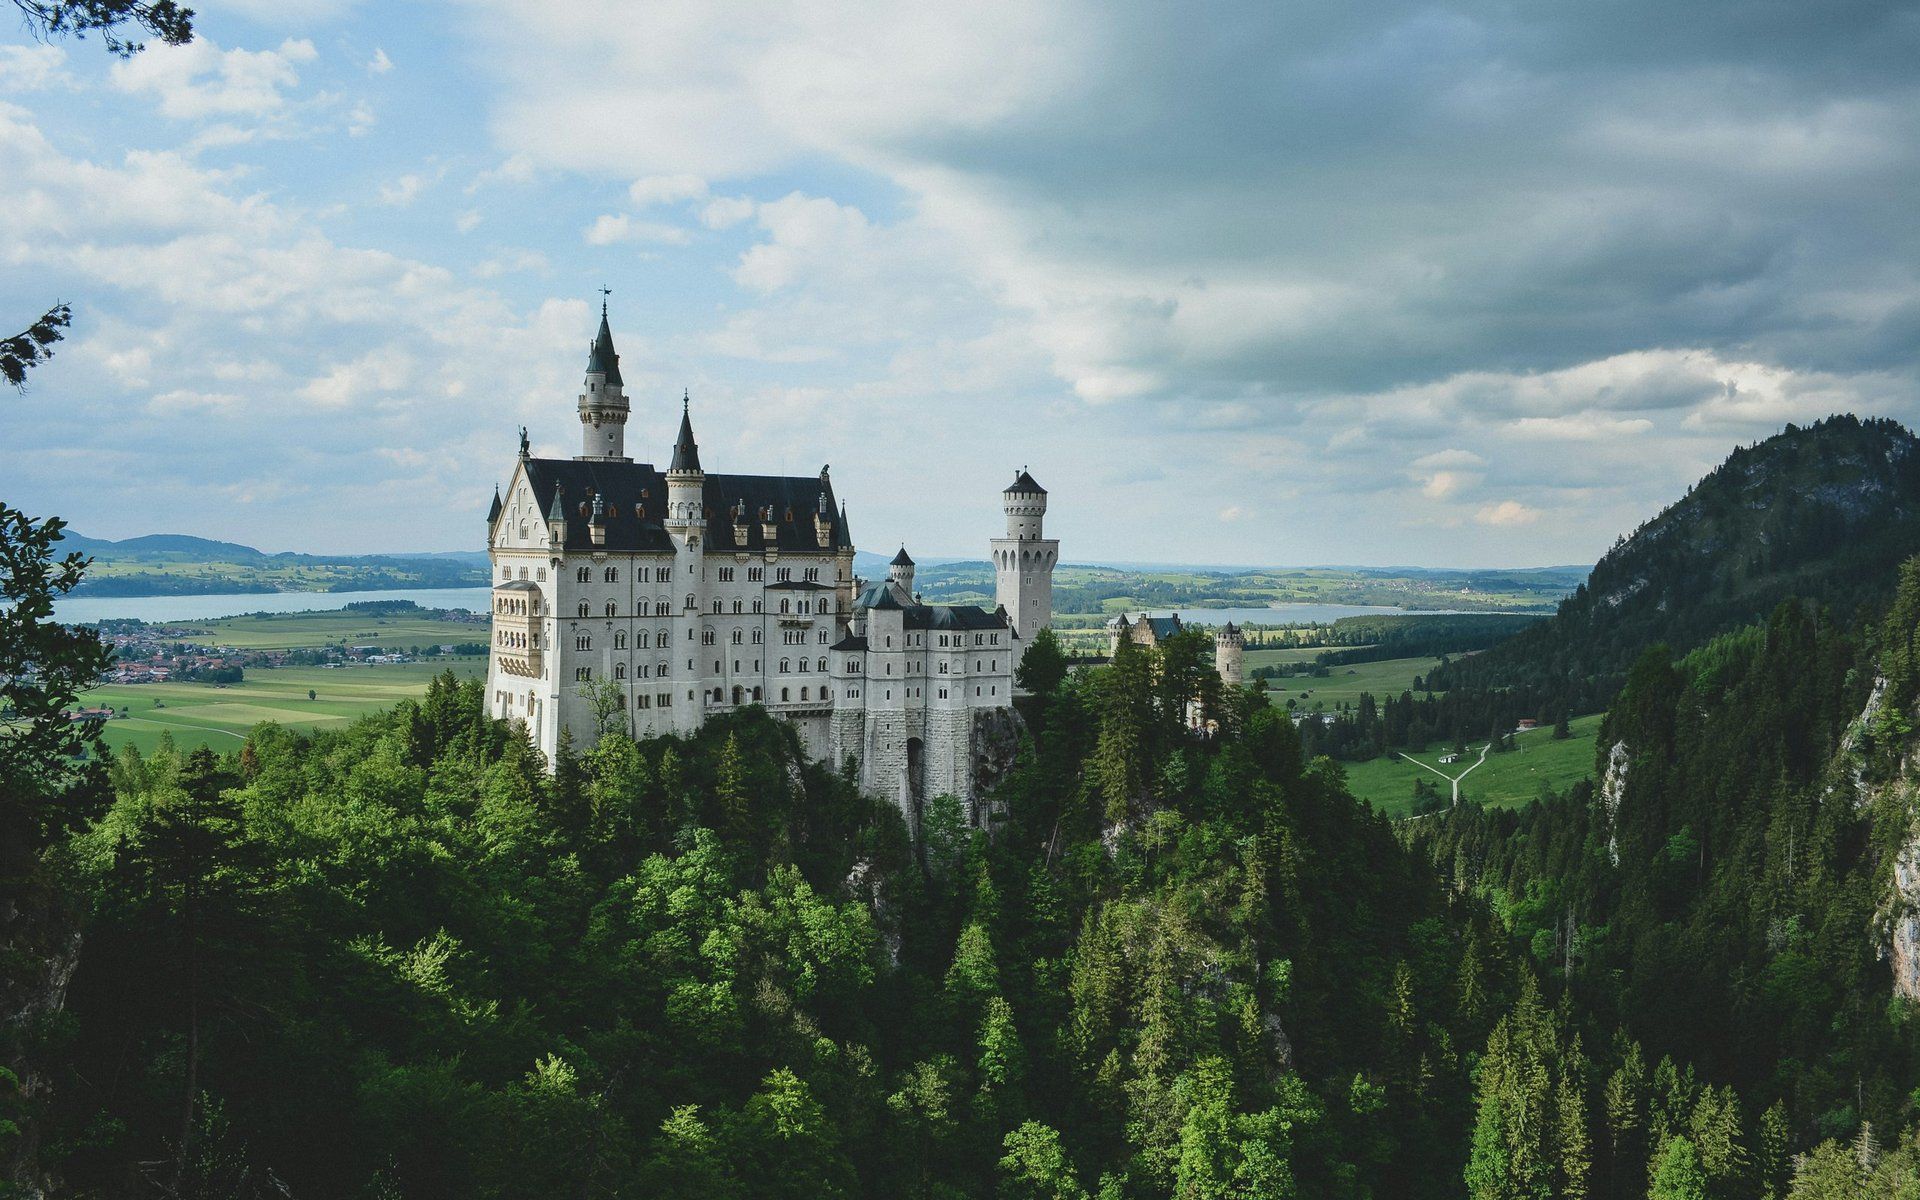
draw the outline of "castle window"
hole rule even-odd
[[[819,568],[815,567],[810,567],[805,569],[805,579],[810,582],[817,582],[819,575]]]
[[[817,641],[821,644],[827,644],[828,640],[828,630],[824,629],[818,630]]]
[[[886,647],[891,648],[892,642],[891,634],[887,634],[885,638]]]
[[[735,568],[729,567],[723,567],[718,569],[718,577],[720,582],[733,582],[735,577]]]
[[[743,602],[737,598],[732,601],[732,612],[735,614],[741,614],[743,607]]]
[[[665,617],[669,615],[670,609],[668,602],[664,600],[657,600],[655,606],[655,615],[659,617]]]
[[[701,644],[704,646],[710,646],[715,644],[715,635],[713,630],[710,629],[701,631]]]
[[[618,581],[618,569],[610,566],[604,570],[604,582],[613,583]]]
[[[744,632],[741,628],[736,628],[731,631],[730,638],[731,644],[735,645],[739,645],[743,644],[744,636]]]
[[[776,569],[776,581],[781,582],[788,582],[791,578],[791,568],[782,567]]]
[[[791,660],[783,658],[780,662],[778,668],[780,673],[789,673]]]
[[[610,600],[605,603],[605,616],[611,618],[615,616],[617,611],[616,603]]]
[[[577,667],[575,677],[577,682],[586,682],[592,679],[591,667]]]
[[[978,686],[976,686],[975,693],[978,698],[981,694],[981,688]]]
[[[587,601],[583,600],[578,603],[578,617],[585,618],[590,615],[590,606]]]
[[[615,632],[613,645],[615,649],[625,649],[627,645],[627,634],[623,631]]]
[[[687,610],[692,610],[696,608],[696,596],[692,593],[685,594],[684,608]]]
[[[672,577],[672,569],[669,567],[661,567],[658,571],[658,582],[670,582]]]
[[[535,579],[541,582],[545,582],[547,577],[545,567],[536,568],[535,575]],[[527,577],[524,567],[519,575],[522,580]]]
[[[576,637],[576,650],[583,651],[590,650],[591,646],[591,640],[589,635],[581,635]]]
[[[621,663],[616,663],[614,667],[614,679],[623,681],[626,677],[626,671],[625,664]]]
[[[942,660],[939,664],[939,669],[940,673],[947,673],[949,664]]]
[[[511,567],[504,565],[501,568],[501,579],[506,580],[511,578]]]
[[[763,612],[763,601],[756,597],[752,602],[752,612],[757,614]]]
[[[576,570],[576,581],[580,583],[586,583],[590,581],[590,568],[583,566]]]
[[[748,582],[764,582],[764,567],[748,567]]]
[[[808,700],[810,689],[807,687],[802,687],[801,690],[800,698],[803,702]]]
[[[828,664],[826,658],[820,658],[817,662],[817,671],[824,673],[828,671]]]
[[[751,631],[751,642],[755,645],[760,645],[763,641],[763,630],[756,628]]]
[[[790,601],[784,597],[780,602],[780,612],[787,615],[790,611]]]
[[[519,568],[519,580],[526,580],[528,577],[527,567],[523,567]],[[542,578],[544,578],[544,568],[542,571]]]
[[[943,700],[948,698],[948,693],[946,688],[940,688],[938,694],[938,698]]]

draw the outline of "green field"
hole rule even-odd
[[[253,724],[272,720],[293,729],[307,730],[345,723],[367,713],[391,707],[401,699],[423,695],[432,676],[450,667],[461,678],[484,675],[486,659],[479,656],[461,656],[420,663],[329,668],[297,667],[250,671],[244,682],[224,686],[196,683],[109,685],[87,692],[81,702],[127,709],[129,715],[105,722],[103,737],[115,750],[131,745],[150,752],[166,733],[183,749],[205,744],[224,751],[239,748]],[[317,699],[307,699],[309,688],[317,693]]]
[[[1461,785],[1462,800],[1490,807],[1521,807],[1537,797],[1543,782],[1558,791],[1592,774],[1595,744],[1602,715],[1594,714],[1570,721],[1571,737],[1555,741],[1548,726],[1516,736],[1517,751],[1488,754],[1484,763],[1467,775]],[[1445,779],[1396,755],[1345,765],[1350,791],[1390,816],[1403,816],[1411,811],[1414,779],[1423,776],[1438,787],[1444,800],[1451,792]],[[1452,748],[1435,744],[1415,757],[1452,776],[1478,757],[1480,743],[1472,743],[1465,763],[1441,767],[1436,760]]]
[[[330,645],[378,645],[385,648],[487,642],[490,636],[489,624],[434,619],[422,616],[383,616],[337,610],[332,611],[253,615],[202,621],[167,623],[169,627],[190,631],[178,640],[253,650],[312,648]]]
[[[1435,656],[1385,660],[1334,667],[1327,679],[1302,676],[1266,680],[1271,701],[1283,707],[1289,698],[1297,701],[1296,708],[1310,711],[1316,708],[1332,709],[1339,704],[1356,702],[1361,692],[1371,692],[1378,701],[1411,689],[1414,677],[1428,674],[1439,661]],[[1245,652],[1245,665],[1249,681],[1255,668],[1280,662],[1310,660],[1321,650],[1259,650]]]

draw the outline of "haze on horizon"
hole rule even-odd
[[[664,459],[684,387],[714,470],[800,474],[829,462],[861,548],[978,558],[998,519],[998,489],[1024,464],[1054,493],[1049,522],[1070,561],[1509,566],[1589,562],[1740,445],[1841,410],[1914,422],[1920,331],[1920,97],[1911,75],[1912,8],[1630,4],[1521,13],[1490,3],[1220,7],[1200,26],[1159,5],[983,4],[955,12],[737,10],[690,4],[534,6],[487,0],[393,9],[349,0],[217,0],[200,6],[195,42],[115,62],[93,41],[43,45],[0,23],[0,326],[11,333],[57,299],[74,303],[71,337],[0,415],[0,478],[7,501],[100,538],[168,532],[325,553],[479,549],[485,508],[526,424],[539,454],[574,452],[573,403],[604,284],[634,411],[633,453]]]

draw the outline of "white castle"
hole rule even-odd
[[[1007,536],[992,540],[997,608],[923,604],[913,590],[914,565],[903,546],[882,583],[857,580],[846,507],[836,502],[828,469],[804,477],[710,474],[701,465],[687,400],[667,471],[626,456],[623,436],[630,412],[604,306],[577,406],[583,451],[572,459],[532,458],[523,429],[519,456],[505,493],[496,492],[488,521],[493,628],[486,694],[492,716],[523,722],[551,761],[566,729],[581,750],[596,740],[605,708],[635,737],[692,733],[711,715],[757,703],[793,725],[809,754],[837,765],[855,762],[862,788],[898,802],[916,834],[925,800],[946,792],[961,798],[978,825],[986,777],[1011,741],[1014,671],[1033,636],[1052,621],[1052,580],[1059,544],[1042,536],[1047,493],[1023,470],[1003,493]]]

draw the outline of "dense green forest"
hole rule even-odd
[[[957,802],[932,803],[917,842],[898,813],[802,755],[789,729],[757,710],[710,722],[695,738],[634,743],[615,730],[547,768],[517,728],[484,717],[476,685],[442,677],[425,699],[310,738],[262,725],[236,753],[128,755],[9,792],[8,818],[43,848],[29,879],[8,886],[80,935],[63,1001],[10,1024],[7,1150],[72,1196],[1520,1196],[1793,1197],[1912,1194],[1915,1029],[1875,957],[1871,915],[1884,871],[1905,724],[1888,714],[1847,746],[1869,766],[1872,805],[1824,795],[1874,654],[1920,617],[1920,569],[1884,629],[1860,633],[1798,605],[1679,661],[1646,655],[1608,722],[1635,764],[1612,817],[1584,791],[1515,815],[1465,810],[1395,830],[1347,795],[1337,766],[1305,758],[1290,722],[1253,693],[1221,694],[1197,633],[1077,675],[1034,669],[1030,730],[991,833],[967,827]],[[1909,712],[1920,658],[1902,642],[1888,693]],[[1221,732],[1196,739],[1184,719],[1196,694]]]

